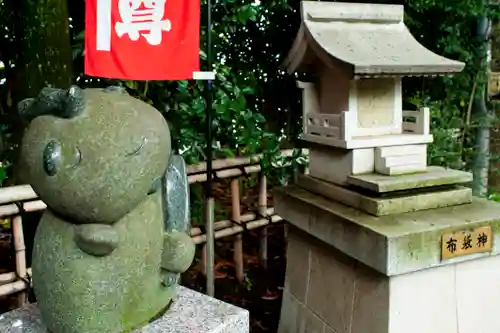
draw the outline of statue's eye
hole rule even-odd
[[[48,176],[53,176],[56,174],[61,163],[62,156],[61,145],[58,141],[52,139],[46,146],[43,152],[43,166],[45,171]]]

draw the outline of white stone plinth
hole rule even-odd
[[[134,333],[235,333],[249,333],[249,315],[248,311],[223,302],[205,295],[183,287],[179,287],[178,294],[171,306],[164,316],[141,329],[136,330]],[[9,312],[0,316],[0,333],[48,333],[41,320],[40,314],[34,303],[23,308]]]
[[[278,333],[323,332],[328,333],[500,333],[500,204],[476,198],[471,204],[379,217],[369,215],[326,198],[289,185],[286,189],[274,189],[276,212],[288,222],[287,267],[280,321]],[[442,235],[456,235],[465,230],[469,232],[484,227],[491,227],[491,250],[448,258],[442,254]]]
[[[500,332],[500,285],[500,256],[492,256],[470,261],[457,263],[396,276],[386,276],[345,255],[295,228],[290,227],[289,232],[287,271],[280,322],[279,333],[325,332],[330,333],[494,333]]]

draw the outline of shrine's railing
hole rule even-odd
[[[430,111],[428,107],[425,107],[418,111],[403,111],[403,131],[416,134],[430,134]]]
[[[360,128],[358,124],[356,113],[354,112],[345,111],[340,114],[322,114],[314,112],[310,112],[306,114],[304,124],[304,131],[305,137],[315,137],[328,144],[329,140],[333,142],[344,141],[348,141],[360,137],[381,135],[376,133],[391,132],[385,128]],[[403,133],[419,134],[426,135],[430,133],[430,113],[429,108],[424,107],[419,111],[403,111],[403,121],[402,125]]]
[[[215,222],[214,227],[216,239],[230,236],[234,236],[234,257],[237,279],[244,281],[243,252],[243,247],[241,234],[246,230],[261,228],[260,255],[261,264],[266,268],[267,262],[267,239],[266,226],[272,223],[282,222],[282,218],[275,213],[273,207],[268,207],[267,190],[267,179],[261,169],[260,162],[262,155],[237,158],[213,161],[214,176],[219,179],[231,179],[230,185],[231,189],[232,206],[231,219]],[[0,189],[0,219],[9,219],[12,230],[12,239],[15,256],[16,268],[15,272],[0,274],[0,296],[17,294],[18,306],[22,306],[26,301],[26,290],[30,282],[31,268],[27,267],[22,215],[23,211],[27,213],[46,210],[45,202],[40,201],[30,185],[11,186]],[[260,173],[259,186],[258,211],[254,213],[241,214],[240,209],[241,205],[239,184],[240,178],[255,173]],[[207,178],[206,163],[188,166],[188,175],[189,183],[193,184],[205,182]],[[206,236],[199,227],[193,227],[190,232],[193,240],[197,245],[206,243]],[[292,156],[294,150],[285,150],[281,152],[281,156]],[[286,162],[273,166],[279,168],[289,166]],[[203,255],[206,259],[206,249],[203,245]]]
[[[309,114],[307,117],[306,132],[307,134],[318,135],[323,135],[329,137],[340,138],[342,130],[341,121],[341,115],[329,114]]]
[[[348,112],[343,112],[340,114],[331,114],[309,113],[307,115],[304,124],[304,133],[310,135],[319,136],[326,139],[349,140],[353,135],[348,131],[352,128],[355,128],[356,124],[350,124],[353,120],[351,119],[353,114]]]

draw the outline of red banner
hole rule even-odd
[[[181,80],[193,78],[193,72],[199,71],[199,65],[200,4],[200,0],[86,0],[85,61],[85,74],[98,77],[132,80]]]

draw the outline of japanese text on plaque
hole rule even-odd
[[[475,229],[471,231],[462,231],[446,234],[442,236],[442,259],[448,259],[464,255],[486,252],[491,252],[493,240],[492,237],[491,226],[486,226]]]

